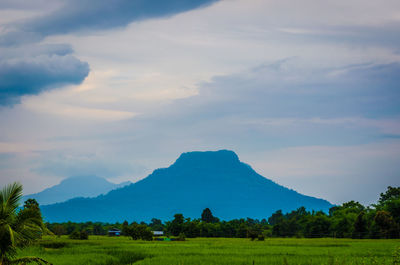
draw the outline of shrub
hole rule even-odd
[[[146,228],[148,229],[143,230],[141,234],[141,239],[147,241],[152,241],[153,239],[153,232],[149,229],[151,228]]]
[[[87,240],[88,238],[88,233],[85,231],[77,232],[79,231],[75,231],[69,235],[69,238],[72,239],[83,240]]]
[[[400,247],[398,247],[397,250],[394,251],[393,256],[393,265],[400,265]]]
[[[177,240],[178,241],[185,241],[186,239],[186,237],[184,233],[182,232],[181,232],[178,237]]]
[[[251,240],[251,241],[255,240],[258,236],[257,232],[250,230],[248,232],[248,236]]]

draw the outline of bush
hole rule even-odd
[[[265,238],[269,238],[272,237],[272,231],[270,230],[264,230],[263,233],[262,233]]]
[[[141,239],[147,241],[152,241],[153,239],[153,232],[149,229],[151,228],[146,228],[148,229],[143,230],[141,234]]]
[[[185,241],[186,239],[186,237],[184,233],[182,232],[181,232],[178,237],[177,240],[178,241]]]
[[[250,230],[248,232],[248,236],[251,240],[251,241],[255,240],[258,236],[257,232]]]
[[[75,231],[69,235],[69,238],[72,239],[83,240],[87,240],[89,235],[88,234],[86,231],[80,231],[82,232]]]
[[[258,236],[258,241],[264,241],[265,239],[264,235],[260,234]]]
[[[400,247],[398,247],[397,250],[394,251],[393,256],[393,265],[400,265]]]

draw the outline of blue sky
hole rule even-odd
[[[340,1],[265,1],[257,0],[137,1],[119,0],[110,5],[109,1],[77,0],[33,0],[28,3],[21,0],[0,0],[0,186],[15,180],[23,182],[26,193],[37,192],[70,176],[95,174],[116,182],[141,179],[156,168],[168,166],[184,151],[230,149],[262,175],[305,194],[324,198],[334,203],[357,200],[365,204],[373,203],[388,185],[400,186],[400,3],[396,1],[365,2],[360,0]]]

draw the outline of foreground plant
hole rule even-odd
[[[26,205],[23,209],[18,211],[19,203],[22,196],[22,185],[18,183],[14,183],[7,186],[0,191],[0,265],[10,265],[17,264],[22,265],[31,263],[42,264],[50,264],[50,263],[38,257],[30,257],[16,258],[17,250],[27,246],[36,240],[40,238],[44,231],[44,227],[39,208],[34,208]]]

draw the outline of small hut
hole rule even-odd
[[[118,229],[112,228],[114,229],[111,229],[108,231],[108,235],[111,236],[119,236],[121,235],[121,231]]]
[[[163,236],[164,234],[164,232],[162,231],[151,231],[153,232],[153,236],[158,237],[159,236]]]

